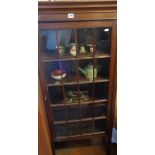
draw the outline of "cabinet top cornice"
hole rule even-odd
[[[90,1],[84,0],[82,1],[42,1],[38,2],[38,5],[39,13],[47,11],[47,10],[53,12],[69,10],[82,11],[80,10],[84,11],[88,11],[92,10],[91,11],[95,10],[100,11],[105,10],[109,11],[107,10],[117,10],[117,1],[115,0],[104,0],[100,1],[102,0]]]

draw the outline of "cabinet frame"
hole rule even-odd
[[[107,123],[106,134],[103,133],[99,134],[93,134],[82,136],[78,136],[67,138],[61,139],[60,141],[76,140],[81,139],[87,139],[97,137],[105,137],[107,141],[108,147],[109,147],[110,142],[113,123],[113,117],[115,101],[115,97],[117,84],[116,77],[116,41],[117,34],[116,11],[116,1],[106,1],[102,2],[77,2],[79,3],[73,2],[39,2],[38,30],[39,29],[40,30],[57,29],[55,30],[64,29],[89,28],[96,27],[94,28],[103,27],[110,27],[112,28],[111,35],[111,51],[110,64],[109,71],[110,69],[109,77],[108,102],[107,119]],[[48,95],[47,87],[45,82],[45,78],[43,74],[44,73],[43,68],[43,62],[41,61],[41,57],[39,53],[38,57],[39,75],[41,83],[41,87],[43,95],[49,125],[51,133],[51,144],[54,150],[53,140],[54,138],[54,132],[53,125],[52,125],[54,120],[49,118],[49,116],[53,116],[51,115],[50,106],[50,101]],[[76,15],[77,18],[72,20],[65,18],[68,12],[74,12],[77,16]],[[39,40],[39,49],[40,51],[41,42],[40,37]],[[93,17],[89,17],[90,13],[94,16]],[[84,17],[80,16],[84,14]],[[96,19],[94,18],[96,15]]]

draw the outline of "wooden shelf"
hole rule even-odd
[[[100,131],[102,132],[97,132],[87,133],[80,135],[69,136],[65,136],[55,137],[57,138],[53,141],[57,142],[66,141],[72,140],[85,139],[92,137],[94,138],[95,137],[102,137],[106,136],[106,132],[104,131]]]
[[[108,117],[106,116],[96,116],[98,117],[94,117],[94,119],[94,120],[105,119]],[[83,122],[88,121],[92,121],[93,119],[93,118],[84,118],[80,120]]]
[[[94,82],[92,78],[92,80],[89,80],[82,76],[82,77],[79,78],[79,84],[84,84],[91,83],[95,82],[93,83],[105,82],[109,82],[109,79],[107,78],[103,78],[98,76],[95,80],[94,78]]]
[[[63,84],[65,85],[69,85],[78,84],[77,78],[74,76],[68,76],[64,78],[63,79]],[[62,86],[62,80],[55,80],[51,78],[48,80],[47,79],[47,84],[46,84],[48,87],[53,86]]]
[[[54,104],[50,104],[50,107],[59,107],[70,106],[74,106],[77,105],[75,106],[79,105],[79,102],[71,103],[67,103],[65,104],[67,105],[63,104],[63,101],[59,101]],[[82,106],[83,105],[93,104],[93,99],[90,98],[88,101],[80,101],[80,105]],[[95,99],[94,102],[96,104],[103,102],[107,102],[109,100],[107,99]]]
[[[69,123],[74,123],[83,122],[92,121],[93,119],[93,118],[82,118],[80,122],[80,119],[76,120],[70,120],[64,121],[66,120],[62,121],[54,121],[54,123],[53,121],[54,125],[57,125]],[[95,117],[94,116],[94,120],[106,119],[108,117],[106,116],[97,116],[99,117]]]
[[[109,79],[107,78],[99,77],[99,76],[95,79],[93,80],[95,81],[87,79],[83,76],[80,76],[79,79],[79,84],[87,84],[91,83],[95,82],[93,83],[105,82],[109,82]],[[78,84],[78,79],[74,76],[68,76],[64,78],[63,79],[63,85],[74,85]],[[47,81],[47,87],[54,86],[62,86],[62,80],[53,80],[52,78],[48,80]]]
[[[93,56],[92,54],[78,54],[78,55],[74,57],[68,54],[62,55],[64,56],[59,56],[59,57],[55,55],[47,54],[49,53],[45,53],[41,55],[41,61],[43,62],[47,62],[62,61],[77,60],[93,59]],[[99,58],[97,59],[103,58],[107,58],[111,57],[110,55],[102,52],[97,52],[95,56],[94,57],[95,58]]]

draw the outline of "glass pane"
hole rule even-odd
[[[77,32],[77,36],[78,48],[78,52],[79,56],[82,55],[80,56],[85,55],[92,55],[93,53],[93,46],[95,42],[94,29],[92,28],[86,28],[82,29],[78,29]]]
[[[79,135],[81,134],[81,128],[79,123],[71,123],[70,125],[69,123],[69,128],[70,136]]]
[[[52,108],[52,112],[54,120],[55,121],[65,121],[66,116],[65,115],[65,107],[61,107],[59,108]]]
[[[87,80],[93,81],[93,66],[94,68],[93,64],[93,60],[91,59],[87,60],[80,60],[79,63],[79,69],[78,67],[79,73],[79,78],[80,82],[84,82],[89,81]],[[94,76],[95,78],[95,74],[94,72]]]
[[[58,34],[58,44],[60,45],[64,45],[62,46],[68,47],[71,43],[75,42],[75,37],[74,30],[72,29],[65,29],[63,30],[57,30]]]
[[[50,86],[57,85],[61,85],[63,81],[64,85],[67,84],[73,84],[71,83],[76,84],[77,82],[77,72],[76,68],[77,66],[77,62],[75,61],[64,61],[58,62],[59,61],[55,61],[51,62],[47,62],[45,65],[45,71],[47,82],[48,85]]]
[[[76,48],[75,35],[75,30],[71,29],[67,29],[63,30],[59,30],[57,31],[58,35],[58,47],[59,55],[62,56],[67,55],[72,56],[76,56],[76,53],[77,49],[76,51],[77,46]]]
[[[69,135],[69,131],[67,125],[68,124],[65,124],[61,125],[55,125],[55,131],[56,137],[61,137],[68,136]]]
[[[58,52],[60,55],[61,56],[59,57],[68,55],[73,57],[77,55],[78,52],[79,55],[92,55],[94,51],[97,56],[103,56],[103,54],[111,54],[111,27],[105,27],[103,28],[90,28],[76,29],[78,30],[73,29],[55,30],[44,30],[40,31],[40,34],[42,42],[42,53],[47,54],[49,54],[53,56],[57,56]]]
[[[66,104],[70,104],[71,105],[76,103],[77,105],[79,102],[79,98],[78,89],[77,85],[67,85],[65,86],[64,86],[65,100],[64,100]]]
[[[95,132],[105,131],[106,121],[105,117],[103,117],[107,115],[107,104],[103,101],[108,98],[109,72],[110,63],[111,47],[111,27],[104,27],[100,28],[92,28],[70,29],[49,30],[45,30],[39,31],[39,35],[41,39],[41,62],[42,60],[45,73],[46,84],[51,104],[51,109],[54,120],[58,122],[67,120],[71,121],[66,124],[54,125],[57,137],[73,135],[87,134]],[[94,116],[94,125],[95,131],[93,131],[93,120],[91,120]],[[82,122],[77,122],[80,120],[80,116]],[[80,100],[80,106],[78,105]]]
[[[80,82],[85,82],[89,80],[90,82],[92,81],[93,83],[93,77],[96,83],[97,82],[102,82],[109,79],[109,72],[110,58],[105,58],[107,59],[103,58],[105,59],[94,59],[94,62],[93,59],[84,60],[80,60],[79,62],[79,66],[78,71],[79,69],[79,78]],[[94,68],[94,72],[93,70]]]
[[[62,61],[61,64],[62,64],[62,68],[66,74],[66,75],[63,80],[64,81],[64,85],[67,84],[77,84],[77,61]]]
[[[94,94],[94,98],[95,100],[102,99],[107,99],[108,97],[108,83],[95,83]]]
[[[52,55],[52,56],[56,55],[56,48],[57,44],[56,39],[56,31],[54,30],[42,30],[41,32],[40,30],[40,34],[39,32],[41,38],[42,44],[42,46],[41,53],[45,55],[45,56]]]
[[[93,44],[95,38],[94,37],[94,29],[92,28],[85,28],[81,29],[78,29],[77,32],[77,36],[78,44],[80,45],[84,45]]]
[[[86,122],[82,122],[82,134],[88,134],[93,132],[93,121],[88,121]]]
[[[80,90],[81,98],[80,99],[82,105],[82,102],[88,102],[93,100],[93,85],[91,84],[82,84],[80,86]]]
[[[106,125],[106,120],[104,119],[100,119],[102,120],[95,120],[94,126],[95,128],[95,132],[100,132],[105,131],[106,127],[105,129]]]
[[[110,27],[106,27],[104,28],[88,28],[78,29],[77,32],[78,51],[79,54],[86,55],[92,55],[93,53],[94,52],[96,56],[102,56],[106,54],[110,54],[111,46],[111,29]]]
[[[79,106],[67,106],[67,119],[70,120],[79,120],[80,119],[80,115]]]
[[[111,51],[111,28],[95,28],[94,32],[96,43],[96,53],[100,53],[104,54],[103,53],[109,54],[111,53],[110,49]]]
[[[88,104],[90,105],[82,105],[81,108],[81,115],[82,119],[87,118],[92,118],[93,116],[94,109],[94,105],[92,104]]]
[[[50,87],[48,88],[48,92],[51,104],[52,105],[56,105],[63,104],[63,100],[64,100],[62,88],[61,86],[57,87]]]
[[[105,58],[107,59],[103,58],[105,59],[95,59],[94,63],[95,65],[93,66],[96,66],[96,70],[94,69],[96,73],[97,71],[95,81],[103,79],[101,80],[105,79],[103,80],[108,79],[109,79],[109,70],[110,62],[110,58]]]
[[[54,72],[60,70],[61,70],[60,67],[60,63],[58,62],[47,62],[45,65],[45,73],[46,71],[45,75],[46,73],[47,84],[54,84],[52,85],[56,84],[60,84],[61,80],[61,75],[58,75]],[[62,76],[63,78],[63,73]]]
[[[107,112],[107,105],[105,104],[99,103],[101,104],[96,104],[95,106],[95,110],[94,115],[95,117],[99,117],[106,116]]]

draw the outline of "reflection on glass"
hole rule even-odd
[[[70,136],[74,135],[72,136],[76,135],[80,135],[81,133],[81,128],[79,123],[73,123],[69,124],[69,130]]]
[[[64,125],[55,125],[55,131],[56,137],[64,137],[69,135],[69,134],[68,130],[69,132],[67,124],[62,124]]]
[[[111,43],[111,28],[96,28],[94,33],[96,40],[95,38],[96,42],[96,51],[105,53],[110,54],[110,51],[111,47],[110,49]]]
[[[49,87],[48,90],[50,101],[52,105],[64,104],[63,103],[63,98],[64,100],[62,87]]]
[[[68,30],[60,30],[56,31],[58,32],[58,50],[60,55],[69,54],[69,52],[71,56],[76,56],[76,50],[75,35],[74,30],[70,29],[66,29]]]
[[[95,132],[100,132],[105,131],[106,124],[106,120],[104,119],[100,119],[102,120],[95,120],[94,127],[95,125]]]
[[[82,134],[86,134],[94,132],[93,131],[93,121],[90,121],[86,122],[82,122],[82,126],[81,124],[82,128],[81,126],[82,130]]]
[[[106,116],[107,110],[107,105],[105,104],[96,104],[95,107],[95,111],[94,115],[95,117]]]
[[[43,42],[42,45],[44,49],[43,51],[46,52],[51,52],[51,54],[55,54],[56,50],[56,44],[57,46],[56,39],[56,31],[54,30],[43,30],[45,31],[41,31],[42,41]]]
[[[40,31],[40,34],[42,38],[42,46],[43,52],[50,53],[51,55],[60,56],[60,58],[67,55],[67,56],[74,57],[78,55],[78,56],[89,55],[91,56],[96,55],[110,54],[111,46],[111,29],[110,27],[108,28],[92,28],[74,29],[54,30],[48,30]]]
[[[59,107],[61,108],[53,108],[52,110],[54,121],[65,121],[65,108],[63,107]]]
[[[77,106],[67,106],[67,119],[70,120],[79,120],[80,116],[79,107]]]
[[[75,43],[74,37],[75,38],[74,34],[74,30],[70,29],[66,29],[68,30],[60,30],[56,31],[58,32],[58,45],[62,45],[66,47],[67,47],[71,44],[69,43]]]
[[[89,105],[81,106],[81,117],[84,118],[92,118],[93,117],[93,113],[94,109],[93,104],[91,104]]]
[[[108,83],[95,83],[94,92],[94,98],[97,99],[104,99],[108,98]]]
[[[94,29],[90,28],[86,28],[84,29],[78,29],[77,32],[77,36],[78,44],[87,45],[95,43],[94,42],[94,38],[95,40],[94,35]]]

